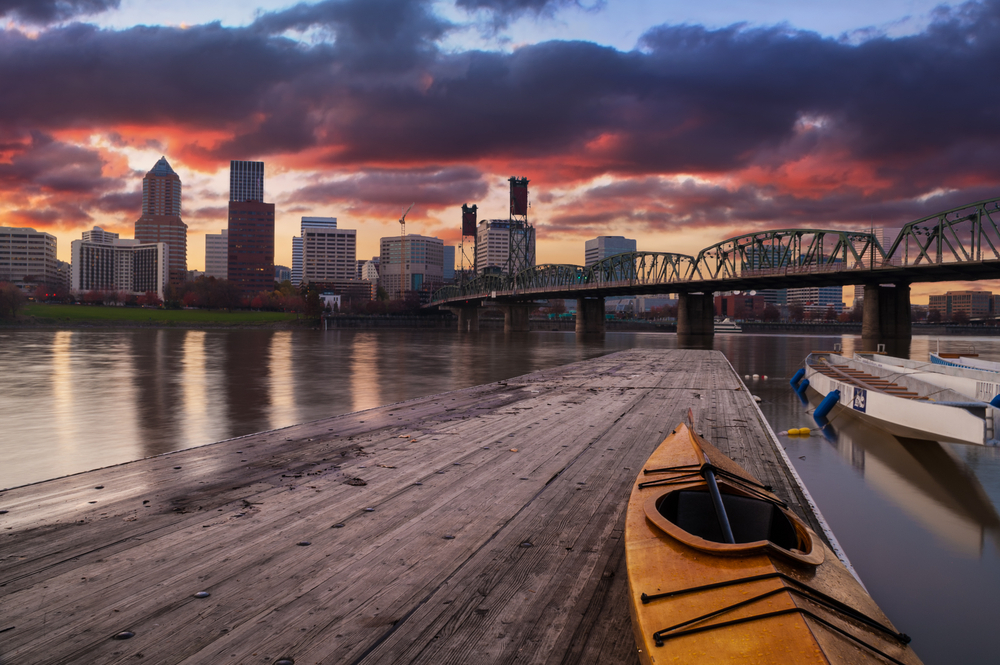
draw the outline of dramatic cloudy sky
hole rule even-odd
[[[230,158],[266,161],[266,199],[277,204],[276,261],[290,266],[292,238],[302,215],[337,216],[341,227],[358,229],[360,259],[377,253],[378,237],[398,233],[397,216],[412,202],[407,229],[457,244],[462,203],[479,203],[480,218],[505,217],[508,176],[531,178],[531,220],[537,228],[539,262],[582,263],[584,239],[606,233],[638,238],[640,249],[691,252],[730,236],[765,228],[894,226],[948,207],[1000,194],[1000,0],[946,4],[917,0],[620,0],[330,0],[315,3],[104,0],[0,0],[0,225],[41,228],[59,236],[59,257],[68,260],[69,242],[95,223],[129,237],[140,209],[141,176],[164,154],[184,181],[183,216],[189,227],[189,268],[204,267],[204,233],[224,228]]]

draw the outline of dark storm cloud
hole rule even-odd
[[[347,64],[361,71],[396,71],[410,67],[417,61],[432,59],[437,51],[435,43],[454,26],[433,13],[429,2],[409,0],[327,0],[314,4],[300,3],[288,9],[260,15],[250,29],[267,34],[278,34],[291,30],[300,32],[316,27],[326,30],[334,35],[333,50],[334,58],[340,65]]]
[[[487,194],[488,186],[478,170],[466,167],[432,168],[397,170],[371,170],[345,179],[311,185],[291,193],[286,197],[289,202],[309,201],[320,202],[335,200],[357,204],[406,206],[413,202],[426,207],[441,207],[469,201],[479,200]]]
[[[565,7],[579,7],[592,10],[601,9],[605,6],[604,0],[598,0],[587,8],[578,0],[456,0],[456,6],[470,12],[479,12],[487,14],[490,18],[490,27],[495,31],[507,26],[514,20],[526,15],[550,18],[554,17],[557,11]]]
[[[48,24],[82,16],[97,14],[112,9],[118,9],[121,0],[0,0],[0,17],[7,17],[16,19],[25,23],[40,25]]]
[[[816,201],[866,203],[872,187],[856,179],[878,180],[883,197],[912,198],[939,187],[963,190],[1000,182],[1000,4],[995,0],[937,12],[925,32],[904,38],[875,37],[856,44],[787,28],[664,26],[648,31],[635,50],[626,52],[588,42],[547,42],[505,51],[444,52],[437,41],[451,29],[426,0],[340,0],[300,6],[262,15],[248,28],[227,28],[215,23],[186,29],[139,27],[118,31],[78,25],[46,30],[33,39],[11,29],[0,33],[0,130],[145,126],[165,128],[164,142],[181,144],[181,158],[219,163],[231,158],[301,153],[334,170],[357,169],[358,179],[317,185],[303,195],[350,196],[346,188],[392,195],[373,186],[378,172],[426,164],[528,164],[544,173],[549,183],[609,173],[637,178],[660,173],[722,174],[757,168],[763,175],[803,159],[839,164],[845,174]],[[779,203],[735,206],[750,213],[802,201],[789,174],[786,190],[775,185],[769,196]],[[543,10],[560,5],[469,1],[463,6],[509,12]],[[330,40],[310,45],[285,37],[291,31],[328,33]],[[473,201],[476,179],[447,190]],[[401,205],[420,198],[412,189],[391,199]],[[214,130],[215,138],[198,138],[197,130]]]
[[[831,228],[849,230],[864,230],[874,226],[898,228],[909,222],[925,217],[932,211],[945,211],[999,195],[996,187],[981,186],[946,192],[925,198],[867,197],[855,190],[835,192],[821,198],[806,198],[779,192],[772,188],[750,185],[732,188],[689,180],[678,181],[655,178],[637,178],[602,186],[591,187],[572,199],[556,203],[540,226],[545,234],[578,237],[607,233],[611,224],[619,232],[639,234],[651,231],[679,231],[692,228],[726,227],[727,234],[720,229],[719,242],[729,236],[776,228]],[[671,251],[663,247],[647,247],[654,251]]]
[[[110,181],[102,175],[104,160],[98,153],[72,144],[61,142],[39,132],[33,132],[27,142],[18,145],[9,162],[0,162],[0,182],[11,188],[16,188],[22,191],[41,191],[71,193],[86,193],[107,190]]]
[[[287,80],[308,80],[318,67],[327,67],[331,61],[323,46],[305,50],[289,40],[267,37],[242,29],[227,29],[216,23],[187,29],[141,26],[122,31],[102,30],[90,25],[75,24],[42,32],[34,39],[13,30],[0,31],[0,89],[5,90],[0,102],[0,124],[5,126],[88,127],[119,123],[218,126],[243,121],[258,110],[260,104],[281,99],[281,83]]]
[[[129,192],[111,192],[100,197],[95,202],[95,208],[100,211],[107,213],[138,217],[142,208],[142,194],[141,189]]]

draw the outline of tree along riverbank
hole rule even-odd
[[[255,311],[235,311],[192,309],[167,309],[131,307],[31,303],[26,305],[16,319],[0,321],[0,327],[14,328],[119,327],[240,328],[301,328],[318,327],[318,320],[294,313]]]

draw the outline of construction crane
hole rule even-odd
[[[400,250],[401,254],[400,259],[400,268],[401,272],[400,279],[400,298],[405,300],[407,288],[406,276],[409,266],[405,251],[405,221],[406,215],[414,208],[415,203],[411,203],[409,207],[403,212],[399,220],[400,226],[400,238],[401,236]]]

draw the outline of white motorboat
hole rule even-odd
[[[742,331],[741,326],[737,323],[726,317],[723,321],[714,321],[714,332],[719,333],[741,333]]]
[[[987,402],[1000,408],[1000,372],[977,369],[962,365],[925,362],[872,353],[856,353],[853,359],[864,364],[914,376],[930,384],[953,390],[971,399]]]
[[[875,424],[898,437],[982,445],[997,445],[994,422],[997,409],[981,401],[973,401],[959,392],[923,381],[915,375],[901,372],[896,368],[888,369],[831,353],[819,352],[808,355],[805,364],[805,376],[808,386],[824,397],[838,390],[838,405],[861,417],[869,419]]]

